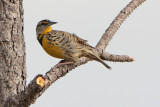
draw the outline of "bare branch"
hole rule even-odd
[[[74,69],[79,66],[88,62],[90,60],[84,57],[79,60],[79,61],[74,64],[70,64],[62,66],[58,66],[60,65],[58,64],[52,68],[51,68],[49,72],[48,72],[42,77],[42,75],[39,75],[34,78],[26,88],[26,89],[17,95],[16,95],[9,99],[6,103],[6,105],[10,104],[10,105],[6,107],[11,107],[16,104],[17,105],[21,105],[21,107],[27,107],[27,105],[33,104],[39,96],[41,96],[46,89],[50,87],[49,86],[61,77],[62,77],[67,74],[67,73],[73,69]],[[43,87],[39,84],[37,84],[37,78],[38,78],[41,77],[44,78],[45,84]],[[20,106],[15,106],[18,107]]]
[[[147,0],[132,0],[118,15],[110,25],[108,29],[107,29],[98,43],[96,47],[99,49],[105,50],[109,42],[120,27],[120,26],[131,13],[140,5]]]
[[[111,61],[116,62],[129,62],[134,61],[134,58],[130,56],[126,55],[116,55],[105,52],[105,53],[102,54],[101,57],[103,60]]]
[[[28,104],[29,106],[32,102],[33,104],[34,99],[38,98],[37,97],[36,95],[42,91],[42,87],[39,85],[38,85],[36,81],[38,77],[42,76],[43,75],[39,75],[35,77],[30,83],[25,90],[20,92],[19,94],[12,97],[8,99],[3,106],[4,107],[28,107]],[[21,106],[18,106],[19,104]],[[16,104],[17,106],[15,106]]]

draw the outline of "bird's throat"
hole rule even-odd
[[[46,34],[52,30],[51,26],[48,27],[43,31],[41,35],[38,36],[39,41],[43,35]]]

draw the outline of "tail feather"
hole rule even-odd
[[[105,62],[98,58],[98,60],[97,61],[101,63],[107,68],[111,70],[112,68],[107,64]]]
[[[101,59],[100,59],[98,55],[96,55],[93,51],[89,50],[84,50],[84,53],[86,57],[90,58],[99,62],[103,64],[106,68],[111,69],[113,69]]]

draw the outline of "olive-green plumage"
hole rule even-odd
[[[109,66],[104,62],[102,60],[93,50],[94,50],[94,47],[93,47],[88,44],[87,45],[87,41],[82,39],[78,37],[74,34],[69,33],[67,32],[55,30],[52,30],[51,27],[52,24],[56,24],[56,22],[52,22],[49,20],[43,20],[39,22],[36,29],[37,33],[37,38],[40,43],[45,51],[50,55],[57,58],[64,59],[68,61],[70,61],[77,62],[79,58],[84,57],[91,58],[89,59],[95,60],[102,63],[105,66],[109,69],[111,69],[111,67]]]

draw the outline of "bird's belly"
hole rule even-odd
[[[50,55],[57,58],[64,59],[63,52],[62,51],[58,46],[54,45],[55,44],[51,42],[51,43],[44,37],[43,39],[42,46],[45,51]]]

